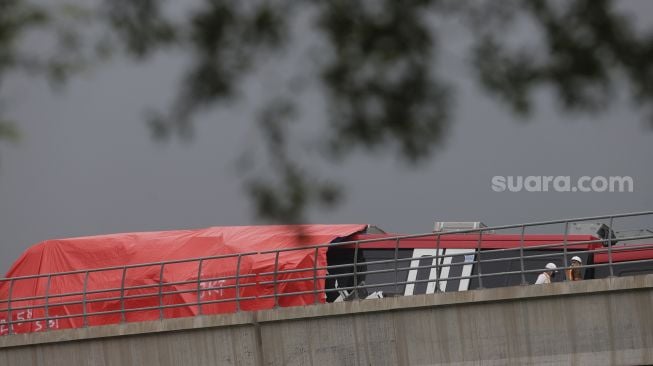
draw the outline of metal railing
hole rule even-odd
[[[543,262],[558,262],[558,272],[578,268],[570,265],[568,256],[582,255],[593,260],[584,263],[579,268],[587,273],[607,268],[607,276],[615,276],[615,268],[625,263],[632,265],[653,263],[653,244],[641,244],[641,240],[653,239],[652,231],[640,230],[637,235],[620,236],[618,245],[613,247],[610,236],[618,220],[644,220],[648,226],[653,219],[653,211],[557,220],[445,232],[438,232],[313,245],[302,247],[222,255],[27,276],[0,279],[0,335],[104,324],[243,311],[324,302],[327,297],[337,297],[337,301],[365,297],[371,289],[386,289],[386,295],[407,295],[409,286],[428,285],[432,292],[447,291],[446,283],[458,283],[463,290],[514,284],[508,280],[517,280],[522,285],[531,283],[528,278],[545,271]],[[592,238],[588,240],[570,240],[569,227],[572,222],[605,221],[610,229],[606,238]],[[527,229],[549,227],[563,225],[562,240],[527,245]],[[197,263],[197,275],[193,278],[177,281],[165,281],[165,269],[188,263]],[[502,231],[516,231],[519,246],[504,248],[489,248],[484,241]],[[419,256],[400,254],[413,249],[401,245],[412,239],[428,239],[432,254]],[[379,242],[394,243],[394,247],[382,249],[392,257],[376,260],[359,260],[360,254],[372,250]],[[299,251],[314,258],[309,265],[282,268],[284,256]],[[333,250],[343,249],[346,255],[352,255],[349,263],[321,265],[319,258],[326,259],[326,249]],[[108,288],[92,288],[93,276],[111,273],[120,273],[120,282]],[[245,262],[262,257],[274,263],[269,270],[253,273],[243,266]],[[452,235],[466,235],[477,245],[462,248],[443,243]],[[651,256],[615,263],[615,255],[651,250]],[[79,283],[79,291],[55,293],[53,284],[63,281]],[[129,276],[130,272],[148,269],[158,272],[158,278],[147,277],[149,284],[143,278]],[[226,261],[227,269],[205,273],[206,268],[214,261]],[[409,276],[428,269],[429,277]],[[596,264],[597,255],[607,255],[607,261]],[[368,281],[375,276],[386,282]],[[461,269],[460,274],[451,275],[454,268]],[[448,254],[452,248],[464,250]],[[637,240],[637,246],[624,245]],[[428,265],[419,264],[428,260]]]

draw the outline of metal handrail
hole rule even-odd
[[[93,294],[115,292],[150,288],[161,287],[160,283],[156,284],[133,286],[126,286],[122,288],[115,288],[87,291],[86,294]],[[305,268],[277,271],[277,275],[282,274],[297,273],[347,267],[353,267],[355,264],[345,264],[343,265]],[[95,299],[88,300],[88,302],[97,302],[107,300],[114,300],[157,296],[159,292],[153,292],[137,295],[126,295],[119,297]],[[363,262],[366,265],[381,264],[397,262],[407,262],[415,260],[414,258],[395,259]],[[587,250],[575,250],[574,254],[609,252],[609,248],[598,248]],[[83,291],[58,294],[48,294],[48,298],[65,297],[84,295]],[[500,262],[524,258],[517,256],[511,257],[485,259],[484,262]],[[553,253],[530,255],[524,257],[531,259],[538,258],[560,256],[565,254]],[[204,282],[229,279],[235,279],[237,276],[225,276],[223,277],[208,277],[199,282]],[[165,282],[166,286],[193,284],[198,280],[187,280],[189,281]],[[10,301],[23,301],[45,299],[47,296],[34,296],[32,297],[14,298]],[[653,249],[653,244],[623,249],[622,250],[636,251],[640,250]],[[311,279],[315,276],[310,277],[294,278],[276,281],[280,283],[301,281]],[[263,272],[256,274],[244,274],[239,277],[261,277],[273,274],[275,272]],[[423,256],[419,259],[428,259],[452,257],[460,254],[452,254],[450,255],[441,255]],[[270,284],[274,281],[263,281],[255,283],[241,283],[240,287],[256,286],[258,284]],[[326,276],[318,276],[315,278],[322,279],[329,277],[350,277],[352,273],[345,273]],[[651,239],[653,235],[623,238],[623,240]],[[366,271],[359,274],[367,274],[389,272],[393,270]],[[461,265],[460,263],[452,263],[448,264],[442,263],[437,267],[450,267]],[[418,266],[409,269],[433,268],[436,266]],[[225,285],[218,287],[224,289],[237,287],[234,285]],[[542,246],[548,248],[562,245],[556,243]],[[219,288],[207,287],[199,291],[206,291]],[[604,241],[603,239],[587,241],[587,243]],[[164,292],[163,295],[173,294],[181,292]],[[486,250],[485,253],[491,253],[496,250]],[[507,251],[514,251],[519,249],[511,248]],[[506,249],[499,249],[495,251],[506,251]],[[9,301],[0,299],[0,303]],[[59,306],[63,303],[53,303]],[[566,266],[558,268],[571,268]],[[409,270],[405,268],[401,271]]]
[[[158,292],[94,299],[87,299],[86,303],[126,300],[159,296],[195,292],[198,290],[194,289]],[[308,280],[345,277],[352,277],[353,273],[345,273],[320,276],[315,271],[313,276],[276,280],[277,283],[299,282]],[[407,267],[400,269],[403,271],[469,265],[468,261],[461,263],[455,263]],[[364,265],[380,264],[415,260],[413,257],[395,260],[366,261]],[[486,274],[492,276],[536,272],[540,273],[541,269],[494,273]],[[82,292],[59,294],[49,294],[47,299],[51,300],[56,297],[66,297],[84,295]],[[596,249],[574,251],[575,254],[608,252],[608,248],[598,248]],[[256,283],[240,283],[240,287],[250,287],[260,285],[274,284],[274,281],[261,281]],[[364,271],[358,274],[373,274],[393,272],[394,268]],[[80,304],[80,301],[57,302],[50,301],[48,306],[59,306]],[[565,255],[560,253],[528,255],[528,259],[558,256]],[[518,257],[487,259],[483,262],[497,262],[508,261],[524,258]],[[208,291],[214,289],[223,289],[236,288],[236,285],[223,285],[219,287],[207,287],[199,291]],[[45,303],[38,305],[15,307],[12,310],[22,310],[45,307]],[[125,287],[124,291],[154,287],[159,287],[159,284],[141,286]],[[16,298],[12,299],[13,302],[47,298],[45,296],[34,296],[36,297]],[[181,285],[195,283],[195,281],[166,282],[165,286]],[[305,268],[300,270],[286,271],[279,271],[277,274],[303,272],[309,272],[312,268]],[[653,244],[649,244],[630,249],[635,251],[640,250],[653,249]],[[235,278],[235,276],[208,278],[201,282],[213,281],[228,278]],[[582,268],[591,268],[605,266],[609,264],[584,265]],[[455,277],[448,276],[446,280],[473,278],[471,276]],[[437,255],[420,257],[419,259],[434,259]],[[633,239],[653,238],[653,234],[650,236],[634,237]],[[118,292],[121,288],[114,288],[105,292]],[[332,269],[331,265],[324,267],[313,267],[319,269]],[[570,266],[558,267],[558,270],[574,268]],[[373,284],[366,287],[381,287],[383,284]],[[103,293],[102,289],[88,292],[89,293]],[[416,281],[407,281],[405,282],[396,282],[397,284],[412,283]],[[647,262],[643,261],[629,261],[629,263]],[[425,280],[422,282],[433,282],[433,280]],[[179,306],[186,306],[185,302]],[[257,275],[248,275],[252,278]],[[454,254],[449,257],[460,255]],[[395,284],[393,281],[390,285]]]
[[[477,288],[483,288],[483,278],[520,275],[522,284],[526,284],[526,275],[543,271],[543,268],[525,269],[524,260],[563,256],[563,266],[558,267],[559,271],[577,267],[568,266],[567,255],[608,253],[608,263],[582,264],[581,269],[608,267],[610,276],[614,275],[613,253],[625,250],[640,250],[653,249],[653,244],[638,245],[631,249],[626,246],[594,247],[611,240],[602,238],[569,242],[568,231],[571,222],[609,219],[611,231],[615,219],[653,215],[653,211],[639,212],[479,228],[447,232],[440,232],[367,239],[254,252],[248,252],[118,266],[4,278],[0,279],[0,285],[10,282],[6,299],[0,299],[0,315],[0,335],[14,333],[15,326],[25,323],[41,324],[40,328],[50,330],[52,322],[64,319],[81,318],[84,327],[89,325],[89,318],[105,315],[119,315],[120,322],[130,321],[126,315],[136,312],[157,311],[159,320],[167,317],[164,310],[185,307],[194,315],[202,315],[204,305],[230,303],[237,311],[243,311],[243,305],[252,300],[271,299],[274,307],[280,306],[279,299],[295,296],[310,296],[313,303],[319,303],[327,293],[353,291],[353,297],[357,299],[359,290],[394,286],[396,293],[401,286],[435,283],[435,292],[440,291],[441,282],[460,280],[477,280]],[[475,260],[453,264],[453,257],[464,255],[459,253],[449,254],[442,252],[440,237],[460,234],[478,234],[476,248],[467,248]],[[564,235],[561,242],[525,246],[525,228],[564,224]],[[496,230],[520,229],[518,248],[482,249],[483,236]],[[400,242],[405,239],[433,238],[435,254],[419,257],[399,258]],[[181,281],[165,282],[163,269],[170,264],[198,262],[197,278]],[[317,260],[320,251],[343,246],[353,249],[353,263],[319,266]],[[359,262],[359,251],[369,249],[364,244],[394,241],[394,258]],[[280,256],[291,251],[311,251],[315,259],[310,267],[279,269]],[[273,271],[254,273],[241,273],[241,265],[247,256],[275,255]],[[89,290],[89,274],[121,270],[122,274],[119,287]],[[84,275],[83,290],[65,293],[51,293],[51,283],[55,277]],[[159,275],[157,283],[130,285],[127,273],[133,268],[158,267]],[[204,262],[222,259],[236,260],[235,273],[217,277],[213,274],[202,274]],[[48,279],[42,296],[13,297],[22,281],[43,279]],[[482,270],[483,264],[520,260],[519,269],[514,271],[488,272]],[[425,269],[435,270],[435,278],[400,281],[398,274]],[[394,282],[367,284],[358,280],[363,276],[394,272]],[[470,265],[477,271],[466,275],[441,277],[443,269]],[[204,294],[218,290],[233,290],[233,297],[203,300]],[[272,292],[243,297],[243,290],[256,286],[268,286]],[[350,279],[354,285],[328,288],[321,282],[326,280]],[[167,296],[192,294],[197,300],[166,304]],[[298,282],[313,283],[304,291],[285,291],[287,285]],[[155,306],[133,307],[129,302],[149,297]],[[618,237],[619,242],[652,239],[653,235]],[[65,315],[54,315],[53,308],[81,306],[79,313],[68,307]],[[524,254],[531,250],[562,248],[561,252]],[[516,256],[488,258],[492,253],[519,252]],[[117,302],[119,310],[92,309],[98,303],[111,307]],[[367,270],[369,265],[394,264],[386,268]],[[653,262],[653,258],[627,261],[632,264]],[[44,311],[44,316],[33,317],[34,310]],[[420,265],[419,260],[431,260],[432,265]],[[418,260],[417,265],[399,265]],[[5,311],[8,318],[2,323],[1,318]],[[346,273],[332,273],[344,269]],[[26,311],[30,318],[24,318]],[[101,295],[117,294],[109,297]]]

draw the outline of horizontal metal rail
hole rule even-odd
[[[351,292],[356,299],[360,290],[379,289],[394,287],[395,291],[425,283],[435,292],[441,291],[440,285],[452,281],[476,281],[477,288],[483,288],[483,278],[520,276],[523,284],[527,275],[544,272],[544,268],[525,268],[525,260],[534,260],[562,258],[563,265],[558,266],[557,271],[579,268],[583,270],[608,267],[611,276],[614,272],[613,268],[622,264],[614,261],[614,253],[629,253],[653,249],[653,243],[632,246],[602,246],[615,240],[624,243],[653,238],[651,230],[639,230],[640,235],[610,238],[614,219],[653,216],[653,211],[640,212],[538,222],[445,232],[440,232],[366,239],[253,252],[248,252],[184,259],[4,278],[0,279],[0,289],[8,284],[7,298],[0,298],[0,335],[35,330],[19,328],[24,324],[35,323],[40,330],[57,329],[50,323],[69,320],[63,327],[77,327],[72,319],[81,319],[82,326],[88,326],[92,318],[115,315],[123,321],[131,321],[126,315],[138,312],[152,312],[151,318],[174,317],[246,310],[250,308],[277,307],[282,298],[303,297],[301,303],[321,303],[327,294]],[[608,219],[611,225],[607,238],[568,241],[569,223]],[[548,226],[564,223],[563,241],[525,244],[525,228]],[[521,232],[519,247],[484,249],[481,244],[489,233],[519,228]],[[428,237],[436,254],[399,258],[399,249],[413,250],[401,247],[401,241]],[[317,258],[330,248],[346,247],[353,252],[352,263],[333,265],[318,265]],[[171,264],[198,263],[197,277],[178,281],[165,281],[163,274]],[[365,245],[379,242],[394,243],[393,248],[383,249],[394,254],[392,259],[367,260],[359,259],[360,252],[370,249]],[[52,293],[51,281],[66,276],[84,276],[83,288],[79,291]],[[114,287],[93,290],[93,273],[122,272],[122,282]],[[303,251],[315,257],[306,267],[280,268],[285,253]],[[248,258],[267,256],[274,261],[273,269],[254,273],[241,271]],[[470,237],[473,247],[445,248],[441,246],[441,236],[478,233]],[[570,266],[568,256],[606,254],[608,262]],[[158,274],[158,278],[139,279],[153,282],[137,285],[129,275],[130,270],[149,267]],[[499,263],[520,261],[519,270],[491,272],[481,268]],[[229,259],[229,270],[222,270],[219,277],[207,270],[209,262]],[[365,277],[394,273],[394,282],[366,283]],[[449,268],[473,268],[467,275],[449,275]],[[431,273],[427,279],[410,278],[410,274],[427,270]],[[629,264],[653,263],[653,258],[624,261]],[[474,260],[454,263],[454,257],[471,256]],[[337,287],[326,288],[325,281],[340,281]],[[230,304],[227,308],[208,309],[204,306]],[[21,285],[28,284],[38,290],[25,292]],[[164,310],[184,308],[183,313],[168,313]],[[249,301],[272,300],[269,304],[254,304]],[[290,286],[301,283],[302,291],[295,291]],[[465,249],[469,251],[448,253],[449,249]],[[261,285],[269,290],[261,293]],[[530,253],[537,250],[550,252]]]
[[[126,295],[122,297],[112,297],[86,300],[90,303],[96,302],[120,300],[121,298],[130,299],[158,296],[160,292],[153,292],[135,295]],[[280,271],[276,274],[311,272],[315,269],[322,270],[354,266],[354,264],[316,267]],[[367,261],[359,265],[369,265],[399,262],[410,262],[416,258],[402,258],[404,259],[390,260]],[[571,253],[577,254],[609,252],[607,247],[587,250],[576,250]],[[547,257],[563,256],[563,253],[552,253],[529,255],[524,257],[529,259]],[[57,297],[79,296],[85,294],[82,292],[74,292],[59,294],[48,294],[50,300]],[[508,261],[520,259],[520,256],[488,259],[483,261],[484,263]],[[305,281],[313,278],[313,276],[277,280],[277,283]],[[143,286],[124,287],[125,292],[131,290],[149,288],[158,288],[160,284],[142,285]],[[189,281],[167,282],[164,286],[171,286],[191,284],[196,284],[196,280]],[[419,260],[458,256],[461,254],[453,254],[449,255],[442,255],[420,256]],[[346,277],[351,277],[351,272],[326,276],[317,276],[318,279]],[[121,288],[109,288],[111,289],[88,291],[87,294],[92,294],[112,292],[119,292]],[[226,276],[224,277],[213,277],[204,279],[200,282],[216,281],[235,278],[237,276]],[[41,299],[45,299],[45,296],[33,296],[35,297],[15,298],[11,300],[14,302]],[[246,287],[273,283],[273,281],[262,281],[255,283],[242,283],[239,287]],[[206,291],[216,289],[222,289],[235,288],[235,285],[225,285],[218,287],[208,287],[199,290]],[[430,268],[437,266],[421,266],[405,267],[398,270],[402,271]],[[366,271],[359,272],[359,275],[390,272],[395,269],[386,270]],[[167,292],[163,292],[163,295],[177,294],[198,291],[194,288],[190,290],[186,290]],[[436,267],[449,267],[464,265],[470,263],[441,263]],[[631,251],[653,249],[653,244],[627,249]],[[265,272],[258,274],[248,274],[240,277],[253,277],[270,275],[274,272]],[[622,240],[648,239],[653,238],[653,235],[624,238]],[[77,302],[58,303],[50,301],[51,306],[59,306]],[[544,247],[560,246],[562,243],[544,245]],[[487,250],[483,253],[491,253],[495,250]],[[595,241],[587,241],[586,243],[597,242]],[[511,247],[510,251],[517,251]],[[23,308],[13,308],[18,310]]]

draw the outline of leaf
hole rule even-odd
[[[14,123],[9,121],[0,121],[0,140],[5,140],[13,142],[17,142],[20,138],[20,134],[19,131]]]

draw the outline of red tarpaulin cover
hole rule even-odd
[[[274,292],[272,281],[276,259],[279,271],[298,269],[307,270],[277,275],[277,294],[306,291],[306,294],[278,297],[279,306],[293,306],[324,302],[324,279],[313,280],[313,267],[326,267],[326,248],[281,251],[277,261],[275,253],[246,255],[239,256],[189,261],[164,265],[154,264],[125,269],[121,268],[100,271],[55,275],[36,278],[0,282],[0,336],[10,332],[5,320],[9,317],[7,300],[11,289],[11,319],[24,322],[13,325],[13,332],[18,333],[84,326],[82,314],[88,314],[87,325],[99,325],[117,323],[123,320],[131,322],[207,314],[234,312],[239,308],[243,310],[269,309],[275,305]],[[366,224],[348,225],[301,225],[212,227],[207,229],[117,234],[44,241],[30,248],[17,260],[6,274],[6,278],[112,267],[272,250],[304,247],[310,245],[328,243],[364,230]],[[15,299],[42,296],[48,294],[47,310],[49,321],[45,322],[45,307],[20,309],[26,307],[45,306],[45,299],[19,300]],[[235,275],[238,264],[242,278],[236,283]],[[289,278],[312,278],[294,282],[283,282]],[[123,315],[115,311],[151,308],[145,310],[127,311]],[[325,276],[326,270],[317,270],[317,276]],[[236,284],[241,301],[236,302]],[[164,305],[163,311],[158,308],[160,303]]]

